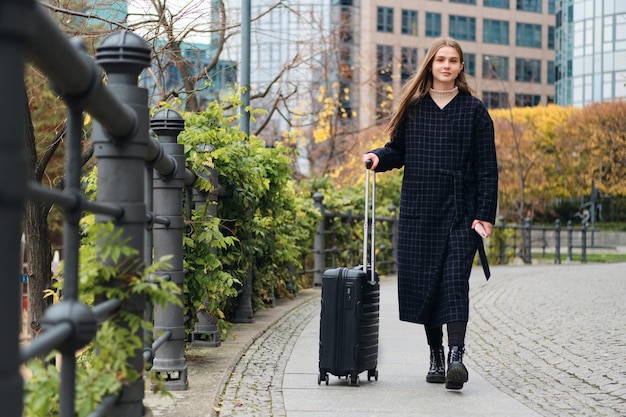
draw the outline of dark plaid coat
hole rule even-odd
[[[375,171],[385,171],[404,166],[400,208],[398,247],[398,284],[400,319],[434,327],[453,321],[467,321],[469,313],[469,277],[478,245],[483,242],[470,227],[474,218],[494,223],[497,203],[498,175],[495,149],[493,124],[486,108],[480,100],[468,94],[459,93],[444,109],[440,109],[428,95],[409,108],[398,130],[384,147],[372,151],[381,159]]]

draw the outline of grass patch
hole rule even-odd
[[[591,253],[587,252],[586,258],[588,263],[605,263],[626,262],[626,253]],[[550,261],[554,262],[555,257],[553,253],[543,255],[542,253],[535,253],[533,252],[531,257],[535,260],[541,260]],[[581,262],[582,258],[581,253],[577,252],[572,254],[572,262]],[[561,252],[561,262],[565,262],[567,258],[567,252]]]

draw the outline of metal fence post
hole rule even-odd
[[[561,227],[560,219],[556,219],[555,232],[555,263],[557,264],[561,264]]]
[[[322,286],[322,277],[325,267],[325,212],[323,204],[323,195],[317,192],[313,194],[314,205],[319,211],[321,215],[314,238],[314,286]]]
[[[583,263],[587,263],[587,222],[582,223],[581,234],[581,262]]]
[[[525,227],[524,225],[525,236],[523,240],[524,246],[524,261],[527,265],[532,263],[531,251],[532,249],[531,232],[532,228],[531,227],[531,221],[530,217],[526,217],[525,220]]]
[[[505,264],[506,236],[505,231],[506,229],[504,221],[504,216],[500,215],[498,221],[498,225],[501,229],[501,235],[499,241],[499,264],[501,265]]]
[[[2,265],[2,291],[0,291],[0,314],[3,339],[0,357],[0,402],[2,406],[2,414],[8,417],[17,417],[22,415],[23,405],[23,380],[19,370],[20,366],[19,353],[19,337],[21,326],[21,286],[20,281],[22,262],[20,255],[23,207],[26,196],[27,182],[27,167],[23,143],[25,112],[27,107],[24,85],[25,44],[30,27],[27,23],[28,10],[32,8],[34,2],[30,1],[12,2],[0,1],[0,55],[3,61],[0,67],[0,89],[2,96],[0,103],[0,126],[2,126],[2,135],[0,139],[0,175],[3,179],[0,183],[0,217],[3,221],[3,229],[0,235],[0,265]]]
[[[236,308],[230,321],[234,323],[255,323],[254,312],[252,306],[252,292],[253,278],[252,269],[248,268],[246,272],[246,278],[243,283],[240,293],[237,297]]]
[[[217,319],[209,314],[206,310],[197,313],[197,319],[192,336],[192,346],[197,347],[217,347],[221,345],[221,333],[217,325]],[[218,175],[213,169],[209,169],[210,174],[207,179],[212,185],[212,191],[208,193],[194,188],[193,191],[193,196],[194,210],[199,211],[206,209],[206,218],[217,217],[217,208],[216,204],[218,199]]]
[[[177,169],[169,176],[163,176],[153,170],[153,202],[155,216],[164,217],[169,220],[169,225],[155,224],[153,229],[154,251],[155,262],[164,256],[171,255],[169,271],[157,271],[157,274],[168,275],[173,283],[177,284],[181,290],[181,302],[183,297],[182,290],[184,281],[183,260],[183,230],[184,224],[182,202],[183,190],[185,183],[185,158],[183,145],[177,143],[177,135],[184,130],[184,120],[176,111],[165,109],[154,114],[151,123],[152,131],[157,135],[163,150],[175,160]],[[164,377],[166,388],[173,391],[179,391],[188,389],[188,370],[184,353],[185,333],[183,307],[172,304],[162,306],[154,305],[154,325],[155,339],[168,329],[172,336],[156,351],[152,371]]]
[[[573,259],[572,255],[573,247],[573,227],[572,222],[570,219],[567,224],[567,240],[568,244],[567,261],[572,261]]]
[[[136,250],[138,255],[132,259],[124,259],[125,271],[130,274],[140,274],[143,270],[146,211],[144,200],[144,170],[145,158],[149,136],[149,119],[148,94],[146,89],[138,87],[137,83],[140,72],[150,64],[150,48],[142,38],[130,32],[122,31],[109,34],[96,49],[96,60],[107,73],[109,91],[134,111],[136,128],[132,134],[127,137],[113,137],[96,121],[93,129],[94,153],[97,159],[98,178],[97,183],[97,198],[99,202],[122,206],[124,215],[118,219],[103,215],[96,215],[96,221],[114,221],[117,228],[122,229],[122,238],[127,239],[127,245]],[[122,390],[120,399],[109,413],[109,417],[143,417],[144,379],[140,379],[126,386]],[[121,304],[124,311],[139,316],[144,314],[145,296],[134,294]],[[128,364],[141,374],[144,368],[143,351],[140,347],[130,359]],[[138,330],[138,336],[143,339],[143,332]]]

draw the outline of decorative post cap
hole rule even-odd
[[[143,69],[150,66],[151,58],[151,49],[144,39],[132,32],[128,31],[118,31],[107,35],[96,49],[96,61],[108,74],[125,73],[132,74],[138,77]]]
[[[185,122],[182,116],[176,111],[169,109],[161,109],[155,113],[151,120],[150,125],[151,129],[158,135],[160,142],[167,141],[166,137],[170,137],[174,139],[173,143],[175,143],[178,135],[181,132],[185,129]]]
[[[321,193],[317,192],[316,191],[313,195],[313,199],[315,203],[321,203],[323,201],[324,197]]]

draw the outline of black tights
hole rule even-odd
[[[450,322],[446,324],[448,336],[448,346],[458,346],[463,347],[464,343],[467,325],[467,321],[456,321],[454,322]],[[443,345],[443,336],[442,325],[437,327],[425,327],[428,345],[432,347],[438,347]]]

